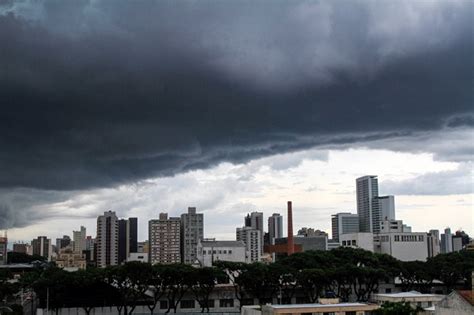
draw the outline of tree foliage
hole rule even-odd
[[[146,305],[153,314],[159,302],[167,300],[168,312],[176,312],[179,304],[186,293],[192,294],[203,312],[209,312],[211,294],[218,283],[231,283],[240,306],[248,299],[257,299],[257,303],[264,304],[275,298],[280,298],[279,302],[290,301],[296,292],[304,293],[308,302],[315,302],[322,296],[337,296],[343,301],[369,301],[372,293],[377,292],[380,284],[392,282],[396,277],[401,280],[402,289],[409,290],[431,291],[435,280],[441,280],[448,289],[470,287],[471,273],[474,268],[474,253],[465,251],[439,255],[425,261],[401,262],[388,255],[375,254],[361,249],[340,248],[329,251],[309,251],[292,255],[272,264],[254,263],[250,264],[218,261],[213,267],[197,268],[182,264],[160,265],[151,265],[146,263],[132,262],[102,269],[92,268],[75,272],[67,272],[55,267],[36,269],[22,276],[18,286],[33,289],[40,299],[40,306],[44,308],[46,304],[46,296],[49,296],[49,306],[52,310],[64,307],[82,307],[88,315],[95,307],[107,305],[116,307],[119,314],[131,314],[138,305]],[[0,275],[0,298],[5,297],[17,289],[9,285],[8,275]]]
[[[374,311],[373,313],[377,315],[417,315],[420,311],[424,310],[420,307],[413,308],[410,304],[411,303],[405,302],[386,302],[382,304],[380,308]]]

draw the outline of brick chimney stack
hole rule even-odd
[[[288,226],[287,245],[288,246],[287,251],[288,256],[294,253],[294,248],[293,229],[292,210],[292,203],[293,202],[289,201],[287,203],[287,210]]]

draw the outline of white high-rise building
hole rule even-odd
[[[95,245],[96,249],[97,257],[97,267],[104,267],[118,264],[118,219],[114,211],[107,211],[102,215],[98,217],[97,222],[97,233]]]
[[[359,232],[359,215],[346,212],[344,213],[339,213],[332,215],[331,219],[332,225],[332,240],[336,242],[340,242],[340,236],[343,234],[350,234]]]
[[[384,220],[395,220],[395,207],[394,196],[378,196],[378,180],[377,176],[370,175],[362,177],[356,179],[357,203],[357,213],[359,216],[359,226],[360,232],[367,232],[378,233],[380,230],[380,223]]]
[[[237,241],[242,241],[246,245],[247,255],[247,262],[255,262],[260,261],[261,257],[262,249],[262,239],[260,230],[249,227],[236,228],[236,237]]]
[[[453,236],[450,228],[447,228],[443,231],[446,233],[442,234],[441,235],[441,253],[449,253],[453,251],[453,239],[452,241]]]
[[[83,226],[81,226],[79,231],[73,231],[73,251],[77,253],[82,253],[82,251],[86,249],[86,228]]]
[[[357,208],[357,213],[359,216],[359,226],[360,232],[378,232],[379,228],[380,217],[379,208],[379,203],[376,197],[378,197],[378,181],[377,176],[365,176],[356,179]]]
[[[158,220],[149,220],[149,262],[153,264],[159,263],[163,264],[180,263],[181,259],[180,241],[181,237],[181,220],[177,217],[168,217],[167,213],[160,213]]]
[[[273,246],[275,238],[282,238],[283,236],[283,218],[280,214],[276,213],[273,214],[273,215],[268,218],[268,224],[269,241]]]
[[[390,195],[386,196],[381,196],[377,197],[377,198],[379,205],[379,209],[380,213],[381,221],[386,220],[395,220],[395,205],[394,196]]]
[[[264,219],[263,212],[252,212],[246,216],[244,222],[245,222],[245,226],[250,227],[254,229],[259,230],[261,235],[261,243],[263,244],[264,242]],[[262,246],[262,254],[263,252],[263,245]]]
[[[440,241],[439,230],[430,230],[428,233],[427,237],[428,253],[428,257],[433,257],[439,254],[440,252]]]
[[[187,213],[181,215],[181,240],[182,258],[182,262],[186,264],[192,264],[196,262],[197,258],[197,246],[199,241],[203,239],[204,232],[203,223],[203,213],[196,213],[196,207],[189,207]]]

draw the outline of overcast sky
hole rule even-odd
[[[232,239],[248,211],[285,212],[285,201],[293,199],[296,227],[308,226],[329,231],[331,214],[342,211],[355,211],[355,178],[366,174],[379,175],[380,192],[396,195],[396,215],[418,231],[449,226],[474,234],[473,211],[474,186],[472,160],[474,150],[473,1],[97,1],[0,1],[0,229],[8,229],[11,240],[28,240],[41,234],[55,238],[85,225],[90,235],[95,236],[95,218],[104,211],[115,210],[120,217],[139,216],[140,239],[146,239],[146,222],[163,211],[178,216],[190,205],[205,213],[205,236]]]

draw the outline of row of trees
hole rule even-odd
[[[258,299],[258,303],[263,304],[278,298],[280,302],[287,303],[294,297],[304,298],[308,302],[315,303],[321,295],[338,297],[343,301],[355,300],[360,301],[368,301],[381,283],[387,283],[398,277],[404,290],[416,289],[425,292],[430,291],[435,280],[441,280],[449,290],[458,285],[470,287],[470,274],[474,268],[474,253],[465,251],[458,253],[443,254],[430,259],[426,262],[401,262],[388,255],[376,254],[359,249],[340,248],[329,251],[314,251],[295,254],[272,264],[217,262],[214,267],[196,268],[184,264],[164,265],[152,265],[144,263],[134,262],[102,269],[92,268],[70,273],[57,268],[41,269],[23,276],[20,283],[22,287],[33,289],[40,298],[41,306],[45,307],[48,299],[50,309],[58,309],[64,307],[82,307],[88,314],[94,307],[107,306],[114,306],[120,314],[131,314],[137,305],[146,305],[153,315],[160,300],[167,300],[167,312],[176,311],[179,304],[185,295],[191,295],[199,305],[202,312],[209,312],[211,294],[218,284],[229,283],[241,305],[254,304],[254,299]]]

